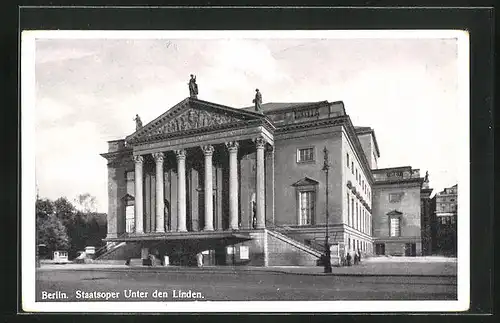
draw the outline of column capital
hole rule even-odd
[[[255,144],[257,149],[262,148],[264,148],[266,143],[266,140],[262,137],[258,137],[254,139],[253,140]]]
[[[185,159],[186,157],[186,150],[182,149],[178,150],[176,150],[174,151],[177,159],[180,160]]]
[[[239,147],[239,143],[236,141],[228,141],[230,142],[226,142],[225,145],[229,152],[237,152],[237,151]]]
[[[144,157],[141,155],[134,155],[133,158],[135,163],[138,164],[142,164],[144,161]]]
[[[201,146],[201,148],[205,156],[212,156],[212,155],[214,151],[214,147],[211,145],[203,145],[205,146]]]
[[[163,162],[165,157],[164,153],[162,152],[155,152],[157,153],[153,153],[152,155],[156,163],[157,162]]]

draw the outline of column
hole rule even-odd
[[[256,169],[256,210],[257,224],[257,228],[265,228],[265,179],[264,158],[264,154],[265,142],[264,138],[256,138],[255,141],[257,154]]]
[[[266,210],[265,212],[267,221],[273,225],[275,224],[275,199],[274,194],[275,190],[274,183],[274,147],[269,145],[265,152],[265,206]]]
[[[204,192],[204,202],[205,224],[204,231],[213,231],[213,200],[212,165],[212,158],[214,149],[212,145],[201,146],[205,159],[205,169]]]
[[[186,225],[186,187],[185,166],[186,150],[176,150],[175,152],[177,160],[177,171],[178,175],[177,190],[177,210],[178,214],[177,229],[178,232],[187,232]]]
[[[163,166],[164,158],[164,154],[161,152],[152,154],[155,160],[156,166],[156,226],[156,232],[165,232],[164,227],[164,181],[163,183],[164,175]]]
[[[135,233],[143,233],[143,166],[144,158],[140,155],[134,155],[135,169],[135,195],[134,199],[135,213]]]
[[[229,152],[229,182],[230,218],[229,228],[232,230],[236,230],[239,228],[238,217],[238,165],[237,156],[239,144],[235,141],[226,143],[226,146]]]

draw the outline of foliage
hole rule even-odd
[[[43,243],[47,245],[49,251],[59,250],[60,249],[68,251],[70,258],[76,257],[77,251],[84,250],[86,246],[94,246],[98,248],[104,244],[102,240],[105,238],[107,230],[106,221],[106,215],[101,213],[90,212],[95,204],[95,198],[88,193],[79,195],[75,200],[75,203],[80,204],[76,207],[64,197],[59,198],[54,201],[47,199],[37,199],[36,204],[37,232],[37,244]],[[81,210],[76,210],[83,205],[86,206]]]
[[[77,196],[74,200],[74,204],[76,209],[84,213],[96,213],[97,211],[97,203],[96,198],[88,193],[84,193]]]
[[[69,246],[69,239],[66,231],[66,227],[62,223],[55,215],[47,215],[49,216],[41,217],[37,218],[37,244],[45,244],[50,252],[57,250],[67,250]]]
[[[74,206],[64,197],[61,197],[54,201],[55,214],[63,223],[67,228],[72,222],[73,222],[76,215],[76,210]]]
[[[36,202],[36,218],[44,218],[54,214],[55,210],[53,202],[47,199],[37,199]]]

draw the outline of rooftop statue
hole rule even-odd
[[[425,178],[424,177],[424,182],[429,182],[429,175],[428,171],[426,171]]]
[[[138,114],[135,115],[137,116],[133,119],[136,123],[136,131],[140,129],[141,127],[142,129],[143,124],[142,126],[142,122]]]
[[[188,84],[189,86],[190,97],[193,98],[197,98],[198,92],[198,87],[196,83],[196,75],[195,77],[192,73],[190,76],[191,77]]]
[[[255,97],[252,102],[255,104],[255,111],[258,112],[262,113],[262,107],[261,109],[262,99],[262,95],[259,91],[259,89],[256,89],[256,92]]]

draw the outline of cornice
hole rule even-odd
[[[126,148],[121,150],[112,152],[102,153],[100,155],[109,161],[111,161],[119,157],[127,157],[129,154],[131,157],[132,153],[132,148]]]
[[[372,185],[379,186],[387,185],[402,184],[417,184],[421,185],[423,182],[423,178],[409,178],[405,179],[388,180],[382,181],[377,181]]]
[[[369,163],[366,157],[361,144],[357,135],[354,127],[348,115],[340,117],[344,122],[343,125],[354,146],[358,156],[362,160],[361,164],[366,174],[368,175],[367,178],[370,184],[373,184],[375,180],[372,173],[371,168],[368,167]]]
[[[243,128],[249,126],[261,125],[273,134],[276,129],[275,126],[267,116],[261,113],[237,109],[217,104],[192,98],[187,98],[177,104],[167,111],[132,134],[126,137],[125,140],[128,144],[132,144],[150,142],[156,142],[160,140],[174,138],[180,138],[209,132],[238,128]],[[221,113],[226,113],[233,114],[240,117],[241,121],[220,124],[216,124],[211,126],[188,129],[172,132],[158,134],[147,136],[147,134],[153,131],[167,120],[176,117],[188,108],[194,109],[207,108],[217,110]]]
[[[296,123],[292,123],[276,126],[276,134],[298,131],[305,129],[318,128],[326,126],[338,125],[342,125],[344,121],[343,122],[343,117],[336,117],[332,118],[329,118],[312,120],[303,122]]]
[[[284,108],[282,108],[270,111],[265,111],[264,114],[266,115],[270,115],[283,114],[292,111],[298,111],[305,110],[313,108],[320,108],[326,106],[330,106],[331,103],[327,101],[319,101],[317,102],[313,102],[298,106],[292,106]]]

